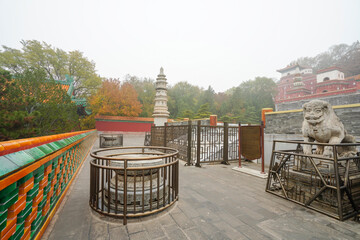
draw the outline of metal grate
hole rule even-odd
[[[309,155],[305,155],[302,151],[302,146],[307,143],[296,141],[274,141],[274,143],[266,189],[266,191],[333,217],[342,220],[355,216],[358,212],[360,204],[360,170],[359,166],[360,156],[355,156],[343,158],[338,157],[336,149],[345,144],[326,144],[312,143],[313,145],[332,146],[334,158],[330,158],[315,154]],[[294,144],[294,150],[278,150],[276,146],[282,143],[289,144]],[[351,145],[360,146],[360,143]]]

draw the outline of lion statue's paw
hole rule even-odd
[[[340,157],[354,157],[358,154],[356,152],[352,151],[348,151],[346,152],[342,152],[340,155]]]
[[[317,146],[317,149],[315,150],[315,154],[322,155],[324,151],[324,148],[321,146]]]
[[[325,149],[323,153],[323,156],[329,158],[333,158],[333,152],[331,150],[327,149]]]

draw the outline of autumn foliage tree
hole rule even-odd
[[[120,96],[119,115],[122,116],[137,116],[141,113],[142,109],[141,110],[142,105],[138,100],[138,95],[136,91],[132,85],[128,83],[125,83],[121,85],[120,92]]]
[[[117,79],[105,79],[100,87],[95,94],[90,97],[89,101],[93,114],[99,115],[122,116],[137,116],[141,113],[141,109],[142,105],[138,100],[138,96],[133,86],[128,83],[120,84],[120,81]]]

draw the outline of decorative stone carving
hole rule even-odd
[[[335,144],[344,143],[356,143],[355,139],[352,135],[348,135],[345,129],[343,124],[336,115],[332,107],[328,102],[320,100],[313,100],[303,105],[303,109],[304,119],[302,127],[302,131],[305,142],[314,142]],[[337,147],[338,154],[342,157],[352,156],[356,155],[356,148],[353,146],[349,146],[345,147]],[[321,154],[325,157],[333,157],[333,151],[331,146],[318,146],[314,154]],[[303,149],[304,153],[308,155],[312,154],[312,145],[304,145]]]

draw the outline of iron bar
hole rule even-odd
[[[150,211],[152,211],[152,180],[153,178],[152,173],[153,175],[152,170],[154,169],[150,169],[150,200],[149,198],[150,204],[149,202],[150,206]]]
[[[328,185],[326,181],[324,179],[321,173],[315,163],[312,157],[308,157],[308,158],[312,164],[316,172],[321,180],[326,187]]]
[[[342,222],[343,218],[342,201],[340,185],[340,178],[338,169],[337,154],[336,147],[333,147],[333,151],[334,163],[335,175],[337,191],[338,210],[339,218]]]
[[[124,162],[124,178],[123,185],[124,183],[123,190],[123,202],[124,200],[123,209],[123,225],[126,225],[127,223],[127,216],[126,218],[127,212],[127,161],[129,161],[125,159]]]
[[[309,206],[325,189],[326,191],[327,185],[325,185],[319,190],[321,191],[319,191],[308,200],[305,204],[305,206]]]
[[[201,144],[200,146],[201,142],[200,140],[201,136],[201,123],[199,120],[197,123],[197,139],[196,137],[197,145],[197,158],[196,165],[194,166],[199,167],[201,167],[200,162],[200,155],[201,151],[200,153]]]
[[[229,165],[228,158],[228,145],[229,147],[228,142],[229,144],[228,139],[228,133],[229,129],[228,126],[228,122],[224,122],[224,133],[223,137],[224,135],[223,148],[223,161],[220,163],[224,164]]]
[[[118,174],[115,174],[115,214],[119,213],[118,212]]]
[[[261,173],[264,174],[265,174],[264,165],[264,123],[262,120],[261,122],[260,132],[261,136],[261,161],[262,159],[261,168]]]

